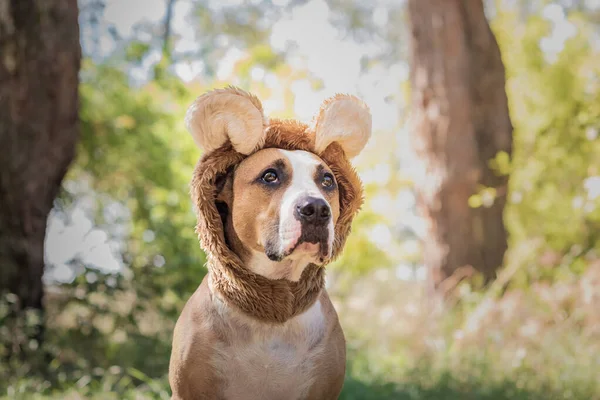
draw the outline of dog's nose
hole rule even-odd
[[[307,197],[299,201],[296,207],[296,218],[302,222],[314,224],[324,224],[328,222],[331,215],[331,211],[329,206],[325,200],[320,198]]]

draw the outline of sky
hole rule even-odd
[[[272,27],[273,31],[270,43],[276,50],[283,50],[288,42],[295,42],[297,48],[288,62],[292,65],[305,67],[324,82],[323,90],[315,91],[308,80],[299,82],[292,88],[296,96],[295,112],[300,120],[309,120],[322,100],[338,92],[344,92],[359,95],[371,106],[373,113],[374,129],[390,129],[396,125],[398,117],[397,107],[384,99],[397,93],[400,82],[408,77],[408,67],[404,65],[394,66],[394,73],[381,69],[376,69],[367,75],[360,75],[360,60],[363,55],[373,55],[378,49],[374,44],[361,44],[341,37],[341,33],[329,23],[329,7],[324,0],[310,0],[305,4],[295,7]],[[122,36],[128,36],[137,22],[144,21],[160,22],[165,16],[165,0],[108,0],[105,15],[106,20],[114,25]],[[191,7],[190,1],[177,1],[175,5],[172,24],[174,33],[181,37],[176,46],[175,51],[193,50],[195,46],[194,31],[186,20]],[[220,79],[229,78],[235,62],[245,55],[233,47],[224,58],[217,74]],[[194,79],[199,68],[180,66],[177,72],[185,82]],[[376,23],[383,24],[387,23],[387,13],[384,5],[390,1],[380,1],[382,5],[373,15],[373,19]],[[213,0],[214,6],[233,6],[241,4],[243,0]],[[103,43],[103,48],[109,51],[111,41],[107,38]],[[288,0],[276,0],[275,4],[286,5]],[[272,103],[271,108],[276,108],[280,104]],[[265,107],[267,112],[271,111],[266,103]],[[257,71],[258,77],[262,77],[261,73]]]

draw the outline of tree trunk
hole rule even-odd
[[[431,281],[436,286],[463,267],[481,272],[487,283],[495,278],[497,269],[501,266],[507,246],[507,235],[503,221],[503,212],[506,200],[508,177],[500,175],[490,168],[489,161],[500,152],[512,153],[512,126],[509,115],[505,87],[505,72],[497,42],[487,22],[481,0],[408,0],[408,9],[411,25],[411,75],[414,146],[423,168],[424,178],[417,181],[418,206],[428,224],[428,234],[424,248],[425,265],[429,268]],[[475,208],[469,207],[469,198],[480,191],[481,187],[493,188],[497,191],[493,204]]]
[[[78,77],[81,54],[79,39],[78,12],[77,0],[0,0],[0,148],[2,152],[0,159],[0,293],[5,299],[8,294],[13,304],[13,316],[17,322],[24,319],[25,311],[31,310],[43,312],[43,299],[44,243],[47,218],[66,172],[73,158],[78,135]],[[44,327],[43,319],[37,324],[34,338],[41,342]],[[19,335],[12,333],[16,342]],[[32,336],[23,338],[29,342]]]

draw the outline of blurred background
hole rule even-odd
[[[167,376],[173,326],[183,306],[206,274],[205,259],[194,232],[195,221],[188,185],[200,154],[183,124],[186,106],[207,90],[233,84],[257,94],[269,115],[310,121],[324,99],[338,92],[355,94],[369,103],[373,116],[373,139],[355,162],[366,187],[366,202],[340,260],[328,267],[327,284],[348,340],[348,368],[342,399],[600,399],[600,0],[406,0],[54,0],[46,7],[30,6],[40,18],[20,19],[31,0],[0,9],[0,52],[5,56],[0,71],[0,108],[23,106],[0,114],[2,155],[0,187],[0,293],[0,391],[8,399],[170,399]],[[68,112],[69,129],[36,118],[63,113],[59,91],[79,93],[79,130]],[[21,96],[36,85],[55,88],[30,108]],[[53,42],[48,51],[10,53],[17,46],[40,46]],[[71,62],[56,74],[80,77],[63,81],[45,72]],[[20,29],[41,39],[27,42],[16,41]],[[63,165],[51,176],[49,165]],[[29,55],[39,64],[28,69]]]

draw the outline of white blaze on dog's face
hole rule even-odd
[[[298,150],[265,149],[257,152],[240,163],[233,174],[233,178],[219,197],[228,205],[226,227],[226,234],[229,244],[251,270],[273,279],[284,278],[298,280],[304,268],[310,263],[321,264],[331,257],[334,238],[334,227],[339,215],[339,192],[333,173],[323,160],[311,153]]]
[[[334,176],[317,156],[304,151],[290,151],[280,150],[288,160],[292,171],[291,180],[282,198],[279,215],[279,233],[278,248],[272,256],[267,254],[271,259],[276,260],[280,257],[289,255],[293,258],[294,254],[313,251],[318,257],[321,262],[330,257],[332,249],[334,233],[334,225],[332,208],[328,200],[338,200],[338,194]]]

